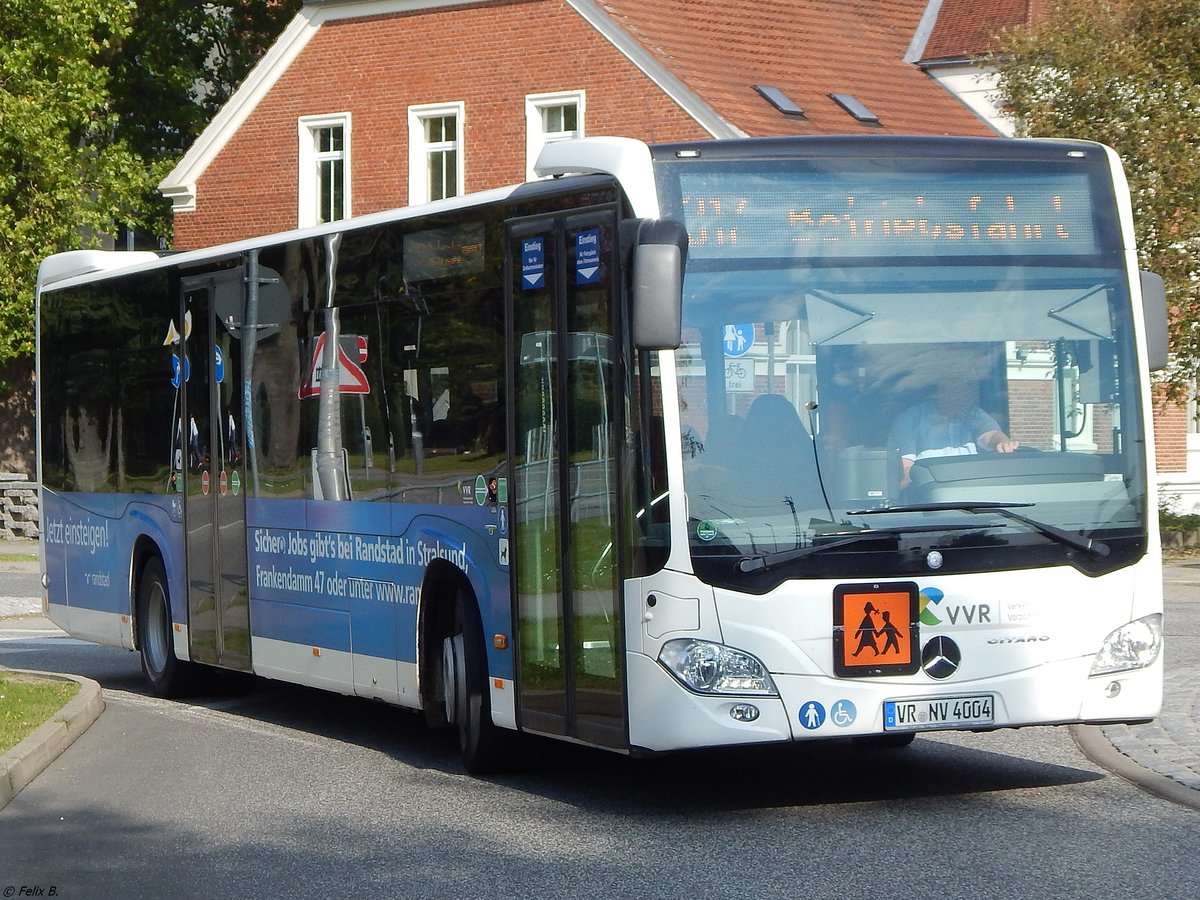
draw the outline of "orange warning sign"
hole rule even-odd
[[[918,644],[917,593],[915,585],[905,583],[888,585],[844,585],[834,591],[834,653],[835,673],[844,676],[875,674],[899,674],[914,672],[917,666],[916,648]]]

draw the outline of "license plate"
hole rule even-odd
[[[884,702],[884,731],[896,731],[943,728],[954,728],[965,726],[989,725],[994,723],[994,694],[932,698],[888,700]]]

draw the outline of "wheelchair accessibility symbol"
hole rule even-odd
[[[844,728],[849,726],[856,720],[856,709],[854,704],[846,699],[836,701],[836,703],[831,708],[829,716],[830,720],[835,726]]]

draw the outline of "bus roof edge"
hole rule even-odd
[[[109,272],[160,259],[159,255],[151,251],[127,251],[75,250],[55,254],[45,258],[39,266],[38,277],[39,289],[68,279],[98,272]]]
[[[634,209],[634,214],[655,219],[659,213],[650,150],[646,144],[636,139],[604,136],[583,138],[549,143],[540,152],[534,167],[535,172],[541,177],[575,174],[603,174],[615,176],[625,187],[630,198],[642,198],[642,208]]]

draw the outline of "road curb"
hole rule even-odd
[[[0,757],[0,811],[39,774],[46,768],[98,718],[105,706],[99,683],[80,676],[4,668],[5,671],[40,677],[55,681],[72,681],[80,684],[80,690],[57,714],[14,747]]]
[[[1076,744],[1087,758],[1108,771],[1161,798],[1195,809],[1200,811],[1200,792],[1144,767],[1116,749],[1098,725],[1071,725],[1069,730]]]

